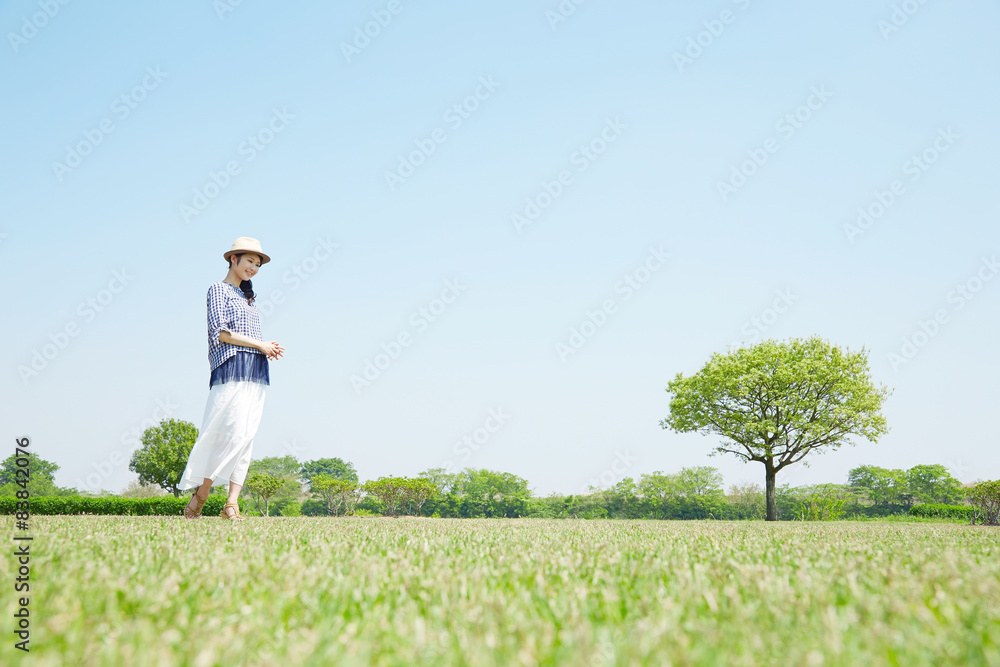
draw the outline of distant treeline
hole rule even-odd
[[[627,477],[610,486],[578,494],[537,496],[530,491],[528,481],[511,473],[469,468],[452,474],[443,468],[428,469],[415,477],[385,477],[361,483],[352,463],[336,458],[299,462],[292,456],[264,458],[253,462],[241,498],[246,512],[285,516],[364,515],[408,515],[449,518],[523,517],[597,519],[718,519],[731,520],[764,519],[765,511],[764,489],[759,484],[745,483],[724,489],[722,475],[715,467],[688,467],[674,473],[653,472],[635,479]],[[850,471],[846,483],[776,487],[776,501],[780,520],[819,520],[908,514],[913,506],[927,505],[924,516],[964,516],[965,509],[946,510],[967,501],[970,493],[941,465],[920,465],[903,471],[863,465]],[[38,508],[39,513],[55,512],[64,507],[70,512],[158,514],[173,512],[173,503],[147,502],[131,511],[129,502],[87,503],[69,498],[117,497],[112,493],[90,494],[54,486],[52,476],[59,466],[37,458],[32,460],[32,478],[28,486],[19,485],[13,473],[15,463],[12,457],[0,464],[0,496],[48,497]],[[133,483],[119,498],[146,498],[167,495],[154,485]],[[215,486],[212,494],[223,494],[223,486]],[[945,510],[930,510],[930,505],[945,506]],[[51,498],[66,497],[61,503]]]
[[[722,474],[714,467],[687,467],[673,474],[658,472],[640,476],[638,481],[628,477],[607,488],[595,488],[584,494],[535,496],[530,493],[527,481],[509,473],[470,469],[450,474],[441,468],[424,471],[416,478],[428,481],[437,493],[422,501],[419,508],[402,503],[401,513],[462,518],[496,517],[665,519],[763,519],[765,512],[764,489],[759,485],[750,483],[732,486],[724,491]],[[822,484],[794,487],[784,485],[775,489],[779,518],[789,520],[815,520],[907,514],[914,505],[924,503],[955,505],[965,499],[961,485],[943,465],[922,465],[903,471],[864,466],[851,470],[847,484]],[[366,493],[355,505],[355,512],[386,513],[378,494]],[[326,514],[321,502],[308,501],[300,508],[303,514]]]

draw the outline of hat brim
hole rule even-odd
[[[228,264],[231,256],[235,254],[255,254],[261,257],[261,265],[265,264],[270,261],[270,257],[261,251],[252,249],[237,249],[224,252],[224,259]]]

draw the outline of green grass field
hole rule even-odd
[[[32,517],[31,652],[27,657],[12,647],[17,638],[6,627],[0,661],[37,665],[226,665],[779,665],[1000,665],[1000,530],[949,523],[855,522],[808,523],[397,519],[379,518],[252,518],[237,524],[209,516],[192,523],[173,517]],[[15,559],[6,557],[2,616],[13,629]],[[12,517],[4,517],[8,535],[15,535]]]

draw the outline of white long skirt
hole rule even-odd
[[[243,485],[251,459],[253,441],[260,422],[267,385],[249,381],[229,381],[211,387],[199,436],[190,453],[186,468],[178,485],[179,491],[200,487],[206,479],[228,481]]]

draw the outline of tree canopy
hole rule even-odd
[[[169,418],[161,421],[158,426],[147,428],[142,435],[142,446],[134,452],[130,460],[129,469],[139,475],[140,484],[155,484],[177,497],[181,494],[177,487],[185,469],[189,455],[198,437],[198,431],[190,422]]]
[[[716,352],[700,371],[688,377],[678,373],[665,389],[671,397],[669,416],[660,422],[662,428],[682,432],[697,432],[721,436],[725,439],[714,448],[713,454],[731,454],[746,462],[755,461],[765,465],[767,520],[777,520],[774,492],[777,472],[815,452],[839,448],[856,435],[874,442],[888,430],[881,408],[890,391],[885,386],[876,387],[870,376],[867,351],[853,352],[839,348],[815,336],[807,339],[792,339],[786,343],[770,340],[722,354]]]
[[[352,462],[346,462],[339,458],[323,458],[315,460],[304,462],[301,467],[301,477],[311,483],[314,477],[320,474],[325,474],[335,479],[349,481],[358,482],[359,478]]]
[[[426,480],[435,493],[431,498],[431,504],[437,503],[438,510],[455,516],[468,517],[517,517],[526,515],[531,493],[527,480],[511,473],[480,469],[467,468],[459,472],[449,473],[443,468],[433,468],[420,473],[419,477]]]
[[[700,466],[684,468],[674,474],[664,474],[661,470],[641,476],[636,488],[640,496],[647,501],[655,516],[704,519],[717,516],[721,507],[727,503],[722,485],[723,479],[722,474],[714,467]]]
[[[267,473],[276,477],[293,476],[297,478],[301,476],[302,464],[291,455],[287,455],[282,457],[275,456],[258,459],[252,461],[249,468],[248,473],[256,472]]]
[[[359,490],[359,484],[355,481],[335,478],[324,472],[314,476],[311,483],[311,490],[326,502],[328,512],[335,516],[339,514],[342,508],[345,515],[353,512],[358,500]]]
[[[281,478],[268,472],[253,472],[248,474],[244,484],[245,488],[249,490],[254,501],[258,512],[264,516],[269,516],[269,504],[270,500],[281,487],[284,480]],[[266,507],[261,512],[260,503],[262,500]]]
[[[978,482],[969,491],[969,500],[976,509],[976,520],[985,525],[1000,525],[1000,480]]]
[[[307,499],[310,495],[303,487],[302,464],[291,455],[266,457],[251,461],[248,470],[247,481],[255,474],[265,475],[278,479],[278,485],[264,500],[265,505],[264,514],[269,514],[270,508],[274,507],[277,513],[284,515],[290,506],[296,506],[301,507],[300,502]],[[263,498],[259,493],[255,495],[255,491],[247,482],[241,492],[242,496],[251,498],[256,504]]]
[[[29,452],[23,456],[12,454],[0,463],[0,495],[15,495],[18,490],[24,488],[28,491],[31,497],[68,495],[74,492],[70,489],[63,489],[54,484],[54,474],[61,466],[40,457],[34,452]],[[28,471],[27,483],[23,487],[18,481],[23,482],[25,476],[18,477],[16,470]],[[28,465],[24,467],[17,465],[17,458],[28,458]]]
[[[911,468],[907,471],[907,480],[910,494],[922,502],[931,503],[954,503],[962,498],[961,482],[953,477],[947,468],[939,463],[931,465],[918,465]]]
[[[905,472],[898,469],[888,469],[871,465],[863,465],[849,471],[848,480],[849,486],[864,491],[870,501],[876,506],[887,507],[894,505],[910,505],[910,493]]]
[[[425,478],[414,478],[390,476],[367,482],[361,488],[364,492],[377,498],[386,514],[390,516],[395,516],[401,512],[419,515],[424,504],[427,500],[437,494],[437,488]]]
[[[30,452],[23,456],[15,454],[10,455],[0,463],[0,486],[16,481],[18,470],[28,470],[31,478],[47,479],[51,483],[54,479],[54,473],[61,467],[56,464],[41,458],[34,452]],[[17,465],[17,458],[28,458],[28,464],[26,468]]]

